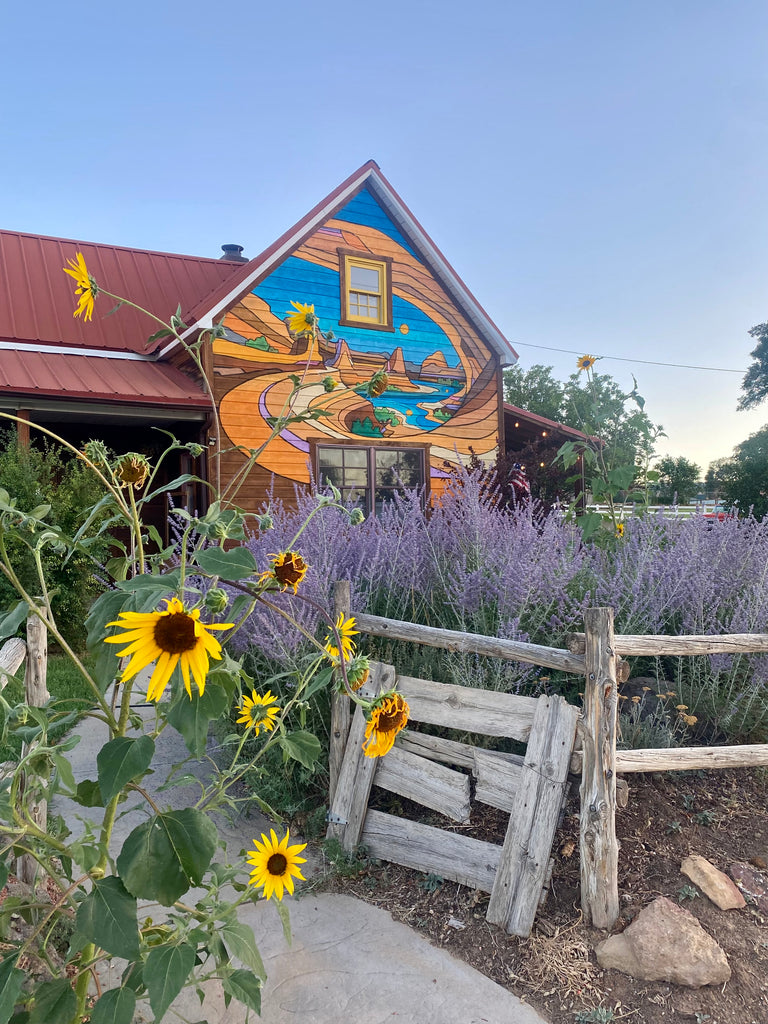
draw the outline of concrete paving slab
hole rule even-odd
[[[247,1024],[258,1020],[265,1024],[340,1024],[349,1019],[361,1024],[548,1024],[535,1010],[504,989],[381,910],[351,897],[333,894],[300,894],[300,882],[296,899],[286,898],[291,917],[292,945],[286,943],[276,908],[269,900],[241,907],[237,915],[252,928],[268,974],[263,993],[261,1018],[234,1001],[226,1008],[220,983],[206,982],[203,1006],[193,989],[184,990],[163,1019],[171,1024]],[[174,788],[158,793],[172,766],[188,757],[182,738],[169,726],[158,740],[153,774],[145,780],[146,789],[165,807],[189,806],[200,794],[199,786]],[[70,754],[76,779],[96,778],[96,754],[107,738],[105,725],[87,719],[76,729],[82,740]],[[252,848],[252,840],[271,826],[268,819],[258,813],[232,822],[221,819],[217,824],[230,861],[238,862],[241,849]],[[98,809],[87,809],[58,797],[51,810],[62,815],[74,834],[83,831],[77,816],[98,818]],[[138,806],[119,817],[113,838],[116,852],[128,833],[147,817]],[[203,759],[186,764],[184,772],[204,779],[211,765]],[[104,972],[104,985],[118,984],[123,965],[116,962]],[[308,878],[320,868],[320,859],[310,859],[303,869]],[[152,706],[135,709],[144,717],[155,716]],[[147,1007],[141,1020],[152,1021],[151,1011]],[[183,898],[191,904],[196,898],[194,890]],[[151,916],[160,918],[155,904]]]

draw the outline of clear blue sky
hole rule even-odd
[[[349,0],[268,5],[254,0],[110,3],[81,7],[44,1],[7,5],[3,15],[2,118],[3,157],[0,163],[0,227],[162,250],[218,256],[222,242],[239,242],[254,256],[364,161],[372,156],[521,355],[521,366],[544,361],[565,379],[577,358],[536,348],[745,369],[753,343],[746,330],[768,319],[767,63],[768,5],[757,0],[598,0],[353,3]],[[661,451],[708,464],[768,421],[768,405],[753,413],[735,413],[741,376],[607,361],[597,365],[630,387],[634,371],[650,415],[669,433]]]

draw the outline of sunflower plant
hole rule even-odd
[[[22,755],[0,780],[0,888],[7,882],[20,856],[36,870],[36,881],[0,904],[0,1024],[130,1024],[144,999],[159,1022],[182,987],[218,978],[226,995],[260,1013],[263,966],[251,932],[237,920],[237,907],[263,899],[273,901],[287,930],[283,897],[302,879],[303,847],[279,826],[260,836],[244,863],[226,864],[213,814],[239,809],[238,784],[272,746],[309,768],[321,754],[320,740],[306,730],[289,727],[292,709],[303,707],[322,687],[333,686],[363,706],[367,715],[366,754],[381,757],[407,722],[407,706],[399,695],[361,696],[369,664],[356,650],[354,619],[336,618],[301,592],[309,567],[301,552],[300,538],[308,522],[328,506],[342,510],[356,523],[360,515],[344,509],[337,491],[320,497],[293,539],[262,566],[241,542],[251,531],[271,528],[269,514],[251,518],[233,502],[238,489],[263,447],[247,454],[246,468],[223,488],[214,481],[207,511],[199,517],[178,508],[179,541],[167,547],[145,517],[148,504],[166,492],[201,478],[189,473],[165,485],[159,470],[167,455],[180,449],[199,459],[203,447],[170,438],[165,452],[152,464],[141,452],[112,453],[98,440],[77,449],[40,427],[92,473],[102,492],[73,534],[51,519],[49,505],[22,512],[12,494],[0,487],[0,574],[16,592],[16,602],[0,611],[0,639],[13,635],[29,615],[35,616],[77,668],[91,692],[93,705],[84,713],[107,732],[88,779],[76,781],[68,755],[79,740],[75,734],[56,746],[49,739],[51,727],[76,720],[66,703],[52,700],[42,708],[9,704],[0,689],[0,743],[13,736],[23,741]],[[225,646],[261,603],[305,633],[314,650],[287,697],[277,699],[268,680],[256,682]],[[222,745],[227,759],[214,764],[190,807],[168,808],[146,780],[155,770],[156,742],[168,727],[181,734],[191,760],[205,757],[208,726],[219,719],[236,724]],[[91,556],[106,584],[86,616],[88,666],[66,640],[55,617],[46,569],[51,551],[62,559]],[[97,285],[79,253],[64,270],[76,281],[77,315],[90,320],[99,296],[132,305]],[[51,829],[41,825],[36,806],[59,795],[74,801],[82,827],[73,835],[61,819]],[[212,395],[200,357],[201,340],[188,344],[179,313],[155,335],[172,334],[185,346]],[[129,797],[144,817],[116,850],[113,826]],[[294,601],[308,601],[327,632],[320,641],[290,612]],[[31,558],[38,574],[33,587],[22,581],[13,560],[20,545]],[[318,332],[313,308],[295,304],[292,331]],[[104,966],[115,957],[126,963],[120,986],[103,988]],[[271,436],[296,419],[294,399],[304,385],[300,375]],[[184,782],[183,765],[175,765],[161,791]],[[103,567],[92,554],[107,539],[113,555]],[[203,890],[192,907],[184,898],[192,888]]]
[[[664,435],[662,429],[653,425],[644,413],[644,399],[637,391],[637,381],[633,378],[633,388],[629,393],[618,393],[612,403],[599,385],[603,378],[597,378],[594,368],[600,357],[586,354],[577,360],[577,375],[584,373],[586,380],[584,401],[586,412],[582,415],[577,405],[575,410],[580,416],[584,439],[565,442],[557,452],[554,462],[567,470],[575,467],[580,472],[568,481],[582,487],[570,510],[575,514],[578,506],[583,510],[575,518],[585,539],[600,538],[606,541],[623,538],[624,527],[617,505],[620,494],[631,491],[631,499],[639,510],[647,504],[647,483],[643,492],[642,481],[648,478],[647,464],[657,438]],[[637,435],[637,449],[647,458],[645,467],[626,462],[621,456],[621,448],[616,438],[617,416],[629,401],[638,406],[632,417],[632,426]],[[597,513],[583,509],[588,493],[594,502],[607,504],[607,522]]]

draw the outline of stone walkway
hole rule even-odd
[[[286,897],[291,919],[292,945],[286,942],[275,906],[269,900],[240,907],[239,918],[252,928],[268,974],[263,993],[261,1018],[233,1000],[227,1009],[219,983],[208,983],[202,1007],[193,989],[184,990],[164,1019],[169,1024],[244,1024],[260,1020],[264,1024],[337,1024],[349,1020],[362,1024],[545,1024],[545,1019],[518,998],[378,908],[344,895],[303,893],[298,882],[296,898]],[[187,759],[188,753],[180,736],[169,727],[158,740],[153,774],[143,783],[163,808],[189,806],[199,795],[199,787],[178,787],[156,794],[171,765]],[[82,740],[70,753],[76,779],[95,778],[96,755],[106,738],[106,726],[88,719],[76,729]],[[221,822],[220,832],[230,861],[237,862],[241,854],[271,823],[256,813],[233,824]],[[76,815],[97,816],[68,800],[58,798],[51,811],[62,814],[73,832],[79,830]],[[115,849],[145,815],[137,809],[117,819],[114,836]],[[202,775],[205,762],[190,762],[183,771]],[[304,867],[309,876],[320,867],[310,860]],[[147,1021],[152,1019],[147,1003],[141,1002]],[[117,980],[122,969],[116,963],[113,974]],[[195,893],[187,893],[184,900],[191,903]]]

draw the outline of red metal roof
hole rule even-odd
[[[5,350],[0,352],[0,398],[4,393],[32,398],[53,397],[68,399],[169,406],[207,408],[210,403],[197,384],[171,364],[110,357]]]
[[[89,272],[100,286],[112,293],[124,296],[166,321],[181,304],[182,316],[198,305],[241,269],[241,264],[230,261],[156,252],[6,231],[0,231],[0,340],[147,354],[157,348],[157,343],[147,347],[147,339],[159,326],[148,317],[126,306],[111,316],[106,316],[115,304],[105,296],[97,300],[92,321],[86,322],[72,315],[76,304],[73,279],[62,272],[68,261],[82,251]]]

